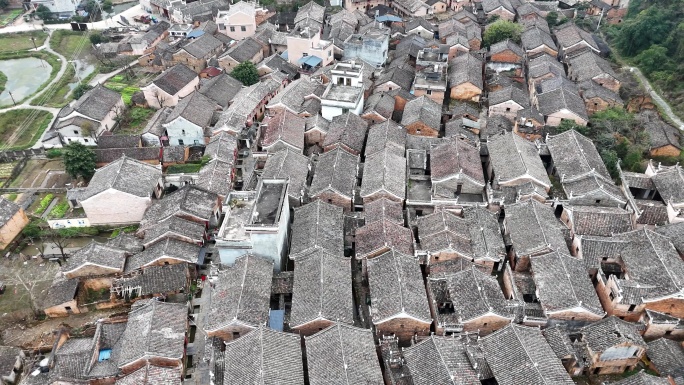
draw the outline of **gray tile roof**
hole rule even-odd
[[[223,385],[244,384],[261,384],[302,385],[304,381],[302,354],[300,342],[300,336],[288,333],[277,332],[262,326],[241,337],[226,344],[224,360],[225,364],[223,377]]]
[[[560,77],[565,77],[565,69],[562,63],[559,62],[556,58],[546,54],[541,55],[528,60],[528,79],[536,79],[549,74]]]
[[[646,373],[642,371],[638,373],[616,382],[612,385],[670,385],[671,383],[668,378],[657,377]]]
[[[574,383],[560,361],[542,335],[538,328],[522,326],[512,324],[483,338],[480,343],[484,352],[485,357],[499,385],[517,385],[521,384],[536,385],[544,385],[549,384],[560,385],[565,384],[570,385]]]
[[[372,125],[369,130],[365,149],[365,156],[367,157],[384,150],[388,148],[400,156],[404,156],[405,152],[406,138],[406,130],[391,119],[386,121]]]
[[[490,137],[487,144],[494,173],[500,184],[520,178],[522,183],[522,181],[531,180],[535,183],[546,187],[550,187],[551,183],[539,155],[538,150],[534,144],[515,134],[507,132],[504,134]]]
[[[198,59],[209,59],[212,53],[223,45],[223,42],[212,35],[207,33],[206,33],[201,36],[197,38],[193,39],[187,44],[180,49],[187,51],[186,52],[189,54]]]
[[[120,159],[101,168],[97,169],[88,186],[81,198],[81,201],[88,199],[110,189],[116,190],[140,197],[149,197],[153,194],[156,187],[162,178],[162,174],[160,169],[145,163],[123,156]]]
[[[342,149],[336,148],[318,156],[315,167],[315,171],[309,192],[310,197],[314,197],[325,191],[331,191],[338,194],[352,199],[354,196],[354,191],[356,187],[356,180],[359,164],[359,155],[353,155]]]
[[[582,340],[586,343],[591,352],[600,354],[606,350],[617,345],[627,344],[640,346],[645,348],[646,344],[638,330],[637,325],[620,319],[614,316],[610,316],[606,318],[579,329],[582,336]]]
[[[57,381],[78,382],[86,378],[85,372],[92,355],[92,340],[89,338],[69,338],[56,352],[53,357],[54,363],[54,367],[50,370],[50,381]]]
[[[320,114],[316,114],[307,118],[305,126],[305,133],[315,129],[325,133],[328,131],[331,122],[324,118]]]
[[[200,222],[209,222],[214,214],[214,210],[218,204],[219,198],[217,194],[203,189],[195,185],[187,185],[165,196],[160,200],[157,201],[147,209],[141,222],[141,228],[145,228],[173,216],[178,216]]]
[[[40,306],[44,309],[54,306],[61,305],[74,299],[78,286],[79,282],[78,278],[67,279],[60,274],[60,275],[56,277],[49,288],[46,296],[42,298]]]
[[[360,153],[362,153],[368,127],[368,122],[352,112],[347,113],[334,117],[331,122],[326,136],[322,146],[326,147],[336,145],[342,145]]]
[[[220,109],[220,106],[206,96],[198,92],[193,92],[193,93],[180,100],[166,119],[167,124],[180,117],[202,128],[206,128],[210,125],[214,112]]]
[[[140,161],[151,161],[156,164],[159,162],[161,149],[160,147],[134,147],[132,148],[110,148],[104,149],[96,148],[92,150],[95,154],[97,164],[107,164],[115,161],[123,156],[125,156],[130,159],[134,159]]]
[[[263,123],[262,134],[263,135],[262,142],[262,147],[272,147],[278,143],[282,143],[294,149],[298,149],[301,151],[304,147],[304,143],[305,119],[287,110],[281,110],[274,115],[264,119]]]
[[[547,145],[553,159],[555,168],[562,180],[566,178],[570,180],[582,175],[593,172],[597,173],[607,181],[611,181],[610,175],[593,142],[588,138],[574,130],[570,130],[560,134],[547,137]]]
[[[368,114],[375,113],[387,119],[391,119],[391,117],[394,111],[395,103],[395,99],[387,93],[381,92],[371,94],[366,101],[364,110],[362,114]]]
[[[459,272],[442,274],[438,277],[429,277],[428,283],[432,296],[435,309],[438,302],[452,302],[454,307],[454,313],[437,314],[437,322],[441,327],[452,326],[475,320],[477,318],[494,314],[499,317],[513,319],[513,315],[508,307],[508,303],[495,277],[482,271],[474,265]]]
[[[204,155],[208,155],[213,159],[219,159],[228,162],[233,162],[236,156],[237,146],[237,140],[235,136],[231,135],[223,131],[220,134],[214,135],[206,146],[204,153]]]
[[[122,378],[118,379],[114,385],[181,385],[181,379],[183,375],[182,371],[182,367],[167,367],[155,366],[148,364]]]
[[[363,329],[340,323],[337,323],[311,336],[305,338],[309,379],[311,385],[350,384],[384,385],[372,333],[370,329]]]
[[[578,83],[583,81],[590,80],[598,76],[605,75],[617,79],[617,76],[610,63],[606,60],[600,57],[592,51],[586,51],[568,59],[568,76]]]
[[[281,91],[270,100],[267,107],[271,108],[279,104],[283,105],[294,113],[299,114],[304,113],[315,114],[319,112],[318,110],[310,110],[308,102],[311,99],[319,100],[325,88],[319,82],[303,77],[287,85],[285,89]]]
[[[555,216],[553,209],[549,206],[544,205],[533,199],[510,205],[506,209],[506,215],[505,219],[506,227],[510,233],[511,240],[517,256],[533,255],[537,255],[552,251],[556,251],[565,253],[568,251],[562,231],[561,224]]]
[[[510,39],[507,39],[500,42],[493,44],[489,47],[489,51],[488,54],[489,56],[509,50],[522,58],[524,56],[524,52],[521,47]]]
[[[291,328],[299,326],[322,319],[350,324],[354,324],[354,305],[352,291],[352,283],[350,259],[345,258],[341,255],[331,255],[326,252],[317,252],[298,259],[294,271],[294,283],[292,291],[292,309],[290,315],[289,324]]]
[[[228,57],[240,63],[250,61],[264,48],[261,43],[252,37],[247,37],[228,49],[228,50],[219,57],[219,60]]]
[[[673,244],[677,250],[680,254],[684,254],[684,223],[680,222],[680,223],[669,224],[669,225],[658,227],[653,231],[668,238]]]
[[[483,88],[483,77],[482,73],[483,61],[468,53],[455,57],[449,64],[449,71],[448,75],[449,87],[454,87],[468,82],[482,90]]]
[[[269,57],[265,58],[259,65],[259,66],[263,65],[269,68],[274,72],[279,72],[285,74],[291,80],[298,74],[298,70],[296,66],[290,63],[286,60],[279,54],[274,54]]]
[[[656,340],[649,342],[647,354],[649,359],[662,375],[669,375],[681,370],[684,366],[684,349],[680,342],[675,341],[664,338],[660,338]]]
[[[306,187],[307,177],[309,170],[309,158],[288,148],[279,151],[268,157],[264,166],[262,176],[263,179],[285,179],[289,180],[288,187],[288,195],[298,200],[304,196],[304,191]]]
[[[343,237],[344,233],[343,224],[343,209],[339,207],[317,200],[295,209],[291,240],[290,258],[294,259],[316,251],[323,251],[336,256],[343,255]]]
[[[413,255],[414,251],[413,244],[413,234],[411,230],[396,223],[386,219],[379,221],[374,221],[356,230],[356,252],[357,258],[364,258],[373,253],[386,249],[392,249],[407,255]]]
[[[88,245],[71,254],[62,268],[62,272],[67,272],[72,271],[86,265],[93,265],[111,270],[114,272],[123,272],[124,265],[126,262],[127,252],[123,250],[105,245],[92,240]]]
[[[406,103],[402,117],[401,124],[405,126],[418,122],[421,122],[439,132],[441,119],[441,106],[431,99],[426,96],[421,96]]]
[[[447,180],[453,178],[468,180],[472,183],[480,185],[484,188],[485,182],[479,150],[473,146],[461,140],[449,140],[435,146],[431,149],[430,154],[431,172],[430,177],[433,183]]]
[[[547,79],[541,82],[542,92],[537,95],[538,109],[543,115],[548,116],[565,109],[573,113],[578,117],[586,121],[588,117],[585,104],[579,95],[579,91],[576,86],[562,77]],[[550,83],[558,83],[562,81],[562,85],[553,88],[547,91],[544,88],[549,86]]]
[[[571,221],[572,229],[575,234],[580,235],[603,236],[608,237],[614,234],[623,233],[633,230],[632,212],[616,207],[577,206],[563,206],[568,211]]]
[[[671,202],[675,204],[684,202],[684,171],[681,166],[676,165],[671,167],[660,170],[652,177],[652,179],[660,195],[665,202]]]
[[[483,0],[482,3],[483,10],[486,14],[491,12],[499,8],[502,8],[507,11],[515,15],[516,11],[509,0]]]
[[[238,80],[225,73],[223,73],[215,77],[201,81],[199,90],[198,92],[206,96],[225,109],[230,103],[239,91],[243,88],[243,84]]]
[[[590,173],[584,177],[562,182],[562,186],[567,197],[571,199],[578,198],[595,196],[600,197],[607,196],[611,199],[618,202],[626,202],[626,199],[623,194],[621,189],[615,185],[612,181],[607,181],[603,178],[598,176],[594,173]]]
[[[91,118],[97,121],[101,121],[107,116],[117,103],[122,102],[121,95],[117,92],[109,89],[99,84],[84,94],[81,98],[77,100],[73,106],[73,110],[89,118]]]
[[[171,216],[154,224],[144,230],[144,244],[148,245],[151,243],[160,241],[169,238],[179,237],[188,238],[199,244],[203,241],[206,230],[205,225],[176,216]]]
[[[234,265],[220,271],[212,289],[211,299],[205,325],[205,330],[210,331],[219,330],[234,323],[238,323],[256,328],[261,325],[265,325],[269,316],[269,306],[274,263],[271,259],[247,254],[237,259]]]
[[[619,258],[621,250],[627,246],[629,242],[626,240],[618,239],[614,237],[605,237],[583,236],[582,239],[582,255],[587,269],[599,269],[602,259],[602,258],[615,259]]]
[[[247,122],[247,120],[260,103],[270,94],[276,91],[282,85],[272,80],[267,80],[255,84],[251,86],[243,88],[234,96],[232,104],[224,111],[215,126],[217,129],[241,132]]]
[[[493,213],[486,209],[479,207],[467,207],[463,209],[463,216],[469,224],[470,237],[473,257],[476,259],[502,260],[506,255],[506,249],[504,244],[498,219],[498,213]]]
[[[21,208],[21,207],[8,199],[4,198],[5,197],[0,197],[0,228],[6,225],[16,214]]]
[[[233,162],[228,162],[222,159],[213,159],[200,169],[199,176],[196,185],[202,188],[217,194],[223,197],[227,197],[231,190],[232,184],[232,178],[234,166]]]
[[[622,234],[616,238],[630,242],[620,251],[620,256],[629,275],[629,280],[642,285],[654,287],[649,292],[644,294],[643,299],[656,298],[673,294],[681,291],[684,286],[684,263],[679,256],[676,250],[668,238],[645,228]]]
[[[365,223],[369,224],[376,221],[387,220],[403,226],[404,222],[403,209],[402,204],[385,198],[380,198],[364,205]]]
[[[126,265],[126,273],[143,268],[161,259],[172,259],[181,262],[185,262],[193,265],[197,262],[200,250],[199,246],[175,239],[168,238],[160,242],[155,243],[146,247],[145,250],[131,256]]]
[[[407,69],[395,67],[390,70],[386,72],[381,73],[375,83],[376,87],[383,84],[388,82],[392,82],[401,88],[408,91],[411,87],[415,75],[413,71]]]
[[[471,255],[470,234],[467,222],[453,213],[445,210],[438,210],[431,214],[416,218],[416,224],[420,241],[421,250],[434,254],[441,252],[452,250],[462,255]]]
[[[578,355],[573,344],[569,337],[566,329],[560,326],[556,325],[554,326],[548,327],[542,331],[542,333],[558,358],[562,359]]]
[[[406,162],[404,158],[393,153],[388,149],[382,151],[366,157],[364,165],[362,184],[360,193],[362,197],[368,197],[379,192],[386,192],[393,195],[402,200],[405,198],[406,178]]]
[[[368,280],[370,289],[371,305],[371,317],[375,325],[385,322],[397,317],[409,317],[431,324],[431,317],[418,259],[395,251],[390,251],[376,258],[368,260]]]
[[[176,94],[189,83],[198,76],[197,73],[182,64],[178,64],[173,67],[165,71],[156,78],[154,79],[152,83],[165,92],[170,95],[174,95]]]
[[[450,385],[479,385],[480,381],[477,374],[473,369],[467,353],[465,344],[461,338],[445,337],[432,335],[426,339],[408,348],[402,349],[407,365],[411,372],[411,376],[414,385],[431,385],[435,384]]]
[[[591,47],[595,51],[599,53],[600,49],[591,34],[583,30],[573,23],[566,23],[554,29],[554,34],[558,42],[559,46],[566,50],[578,43],[584,43]]]
[[[583,308],[597,317],[602,317],[605,313],[587,273],[583,261],[565,254],[557,252],[553,252],[544,255],[531,258],[531,267],[539,298],[543,308],[547,314],[557,312],[567,311],[579,307]]]
[[[121,340],[121,352],[118,362],[119,368],[144,358],[151,359],[157,357],[181,361],[185,353],[184,349],[187,327],[187,304],[161,302],[156,300],[150,300],[139,305],[140,301],[131,310],[128,315],[128,322]]]
[[[312,1],[304,5],[299,8],[295,17],[294,22],[296,25],[303,21],[306,21],[306,19],[310,19],[322,25],[324,21],[325,8]]]
[[[124,293],[129,293],[135,290],[136,296],[145,296],[159,293],[163,294],[179,292],[188,288],[189,276],[188,265],[184,263],[179,264],[156,266],[152,266],[142,269],[139,273],[126,278],[116,279],[112,281],[112,287],[120,287]]]
[[[528,93],[523,90],[515,86],[511,85],[502,89],[489,93],[489,105],[492,106],[505,102],[510,101],[517,103],[520,107],[525,108],[529,108],[530,105]]]
[[[139,135],[106,135],[102,134],[104,135],[99,136],[97,142],[97,148],[101,149],[114,148],[125,148],[140,147],[140,141],[141,140]]]
[[[527,29],[521,34],[521,44],[523,48],[527,51],[533,50],[542,46],[546,46],[555,51],[559,50],[549,32],[541,28],[535,26]]]
[[[107,246],[124,250],[130,253],[135,253],[139,252],[143,250],[143,246],[142,241],[138,238],[130,234],[121,231],[117,237],[112,238],[105,242]]]

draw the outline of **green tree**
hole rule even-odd
[[[547,22],[550,28],[558,24],[558,13],[552,11],[547,14],[546,19]]]
[[[9,0],[0,0],[0,9],[6,9],[9,5]]]
[[[585,126],[580,125],[576,123],[573,120],[563,119],[559,125],[555,127],[551,127],[551,130],[554,135],[570,130],[574,130],[585,136],[589,134],[589,129]]]
[[[44,5],[40,4],[36,9],[35,13],[40,19],[45,20],[50,20],[54,17],[52,17],[52,13],[49,8]]]
[[[66,148],[64,156],[65,171],[73,178],[77,178],[81,177],[85,179],[90,179],[94,174],[96,166],[96,157],[93,151],[79,142],[71,142]]]
[[[103,36],[100,32],[93,32],[89,35],[89,39],[91,43],[91,44],[96,45],[105,42],[105,40]]]
[[[79,85],[74,88],[73,93],[74,99],[80,99],[80,97],[84,95],[88,90],[92,89],[92,87],[86,83],[80,83]]]
[[[669,67],[669,57],[667,48],[660,45],[653,45],[642,52],[635,57],[635,61],[643,72],[648,76],[657,71],[661,71]]]
[[[100,7],[97,1],[93,0],[89,0],[85,5],[84,9],[87,13],[88,11],[89,17],[90,17],[94,20],[96,15],[98,15],[100,11]]]
[[[231,73],[231,76],[240,81],[246,86],[250,86],[257,83],[259,81],[259,77],[258,72],[254,64],[248,61],[241,63],[237,66],[234,69]]]
[[[518,43],[520,42],[520,38],[523,28],[520,24],[504,20],[498,20],[487,26],[484,35],[483,42],[486,47],[504,40],[510,39]]]
[[[102,10],[109,13],[110,12],[112,11],[113,7],[113,5],[112,0],[104,0],[102,3]]]

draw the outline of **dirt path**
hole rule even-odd
[[[684,131],[684,122],[676,115],[674,113],[671,108],[668,104],[653,88],[650,84],[648,80],[637,67],[623,67],[633,73],[642,83],[647,91],[653,99],[655,103],[659,106],[661,110],[679,129]]]

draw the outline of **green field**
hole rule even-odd
[[[51,48],[65,57],[69,60],[80,58],[89,53],[91,49],[91,44],[88,38],[88,32],[77,32],[65,30],[58,30],[53,33],[50,42]]]
[[[0,53],[5,52],[9,52],[22,51],[35,48],[30,38],[32,37],[36,38],[35,42],[36,46],[42,46],[47,37],[47,34],[41,31],[34,31],[32,32],[5,34],[0,35]]]
[[[68,84],[75,81],[75,72],[73,66],[68,65],[64,74],[54,86],[56,90],[46,101],[43,97],[35,99],[31,103],[31,105],[52,107],[59,108],[66,106],[72,99],[71,94],[71,90]]]
[[[135,79],[132,80],[128,79],[123,75],[116,75],[109,79],[104,85],[108,88],[115,91],[121,93],[123,99],[126,104],[130,106],[132,95],[141,90],[137,85]]]
[[[9,149],[25,149],[31,147],[38,140],[49,124],[52,118],[51,112],[23,109],[18,109],[5,112],[0,115],[0,143],[6,144],[10,145]],[[9,143],[10,138],[16,129],[20,127],[32,112],[36,112],[31,122],[13,142]]]
[[[10,23],[12,22],[23,13],[23,9],[12,9],[14,10],[9,10],[5,11],[1,14],[0,15],[0,26],[5,26]]]

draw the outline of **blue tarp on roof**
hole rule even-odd
[[[288,60],[288,51],[286,50],[280,55],[283,59]]]
[[[403,20],[402,19],[396,16],[392,15],[384,15],[376,18],[377,21],[380,22],[400,22]]]
[[[109,360],[110,359],[112,350],[110,349],[103,349],[99,351],[98,362]]]
[[[298,60],[298,64],[301,65],[305,64],[311,67],[315,67],[320,64],[322,63],[322,59],[314,55],[310,55],[312,56],[305,56],[301,58]]]
[[[205,31],[196,29],[187,34],[187,38],[197,38],[205,34]]]
[[[282,332],[284,325],[284,318],[285,310],[269,310],[269,327],[274,330]]]

